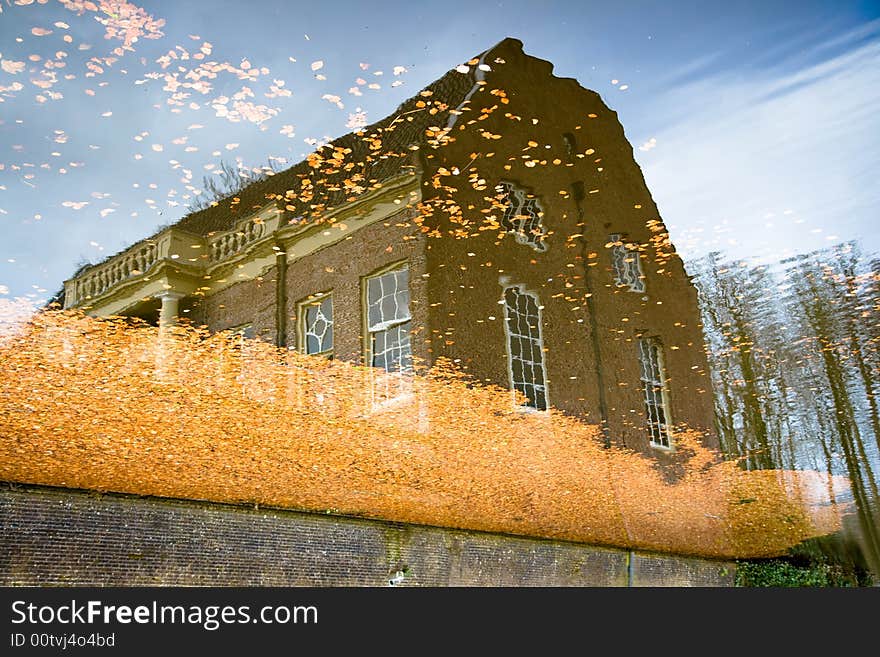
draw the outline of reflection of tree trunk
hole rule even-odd
[[[773,457],[770,451],[767,428],[760,402],[760,394],[756,382],[756,377],[752,349],[754,342],[753,336],[749,335],[739,313],[735,313],[734,317],[737,334],[739,338],[739,362],[744,383],[745,393],[743,397],[743,409],[746,420],[746,430],[758,445],[757,449],[750,449],[748,457],[750,469],[770,469],[774,468]]]
[[[784,438],[783,413],[778,412],[777,402],[772,405],[772,411],[767,411],[770,415],[772,428],[771,441],[774,451],[773,459],[775,467],[784,468],[786,465]]]
[[[779,435],[780,453],[783,445],[788,448],[788,462],[787,466],[780,461],[780,465],[794,469],[797,467],[797,460],[794,446],[795,442],[795,432],[791,421],[796,409],[793,408],[789,396],[789,389],[786,378],[783,374],[783,368],[778,365],[776,370],[779,374],[780,413],[781,419],[780,424]]]
[[[824,455],[826,464],[826,470],[828,477],[828,488],[829,500],[832,504],[836,504],[836,496],[834,495],[833,478],[833,456],[825,439],[821,432],[818,436]]]
[[[854,452],[852,438],[849,434],[846,419],[838,417],[837,424],[848,473],[861,529],[870,553],[874,560],[880,558],[880,537],[873,522],[870,501],[866,494],[864,481],[861,468]],[[835,407],[842,401],[842,396],[835,385],[832,389],[835,399]]]
[[[848,473],[861,529],[873,561],[880,559],[880,535],[873,521],[870,499],[868,498],[862,470],[856,451],[859,451],[864,459],[864,449],[859,450],[857,446],[861,441],[854,420],[853,409],[847,394],[842,371],[833,351],[827,344],[821,344],[821,352],[835,407],[834,418]],[[865,459],[862,464],[867,468],[876,499],[876,490],[868,463]]]
[[[861,341],[855,320],[858,310],[858,295],[855,265],[854,260],[846,261],[841,254],[840,261],[844,289],[842,310],[849,346],[849,354],[855,361],[869,406],[873,433],[880,448],[880,420],[877,415],[877,408],[873,393],[873,382],[866,366],[861,346]],[[854,405],[847,398],[847,408],[849,420],[853,428],[854,443],[864,466],[866,477],[875,501],[880,500],[877,485],[856,418]],[[834,277],[833,282],[836,286],[838,281]]]
[[[880,492],[878,492],[877,482],[872,469],[871,463],[867,455],[858,427],[854,423],[854,430],[855,442],[859,456],[864,464],[866,477],[868,480],[874,500],[880,501]]]
[[[731,365],[729,351],[717,343],[724,338],[724,322],[720,315],[720,310],[726,309],[728,301],[722,290],[722,286],[716,260],[717,254],[710,254],[698,282],[698,298],[703,318],[707,345],[706,351],[712,374],[715,425],[723,454],[732,457],[742,456],[744,450],[734,425],[734,420],[736,407],[729,383],[731,379]]]
[[[868,367],[862,354],[861,349],[856,350],[857,365],[862,379],[862,383],[869,406],[871,425],[877,447],[880,451],[880,414],[874,390],[874,384]]]
[[[851,352],[854,357],[868,404],[872,430],[876,444],[880,450],[880,414],[875,394],[875,385],[863,352],[861,336],[856,323],[856,318],[858,311],[858,307],[852,309],[848,308],[847,317],[847,326]],[[853,265],[844,265],[843,269],[847,291],[847,298],[856,301],[859,297],[856,285],[856,273]]]
[[[722,452],[732,456],[739,456],[743,453],[734,428],[734,406],[729,387],[725,381],[720,381],[715,400],[715,421],[721,443]],[[729,373],[729,365],[724,368]]]
[[[816,469],[849,474],[857,520],[862,529],[865,554],[872,561],[880,564],[880,526],[874,524],[870,506],[880,503],[879,484],[874,475],[878,465],[867,458],[875,440],[880,450],[880,445],[880,381],[880,332],[875,318],[880,308],[880,262],[874,263],[874,279],[866,280],[855,276],[861,264],[854,244],[841,249],[798,258],[785,274],[790,292],[783,299],[778,296],[775,276],[763,267],[744,269],[741,263],[721,263],[718,253],[710,255],[702,265],[698,283],[715,390],[716,425],[723,448],[728,455],[742,455],[748,469],[806,465],[807,451],[801,441],[810,442]]]
[[[813,333],[821,357],[832,398],[834,410],[833,419],[843,453],[860,527],[871,561],[880,561],[880,536],[873,521],[871,505],[863,475],[863,466],[866,470],[876,499],[876,486],[867,460],[859,461],[859,456],[865,459],[864,450],[855,419],[855,412],[848,393],[844,372],[834,343],[833,318],[827,309],[835,307],[817,286],[816,277],[805,271],[803,278],[807,285],[801,307]]]

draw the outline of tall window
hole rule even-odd
[[[332,356],[333,350],[333,308],[332,295],[328,293],[300,302],[298,315],[300,323],[301,349],[304,354]]]
[[[504,213],[501,220],[501,226],[508,231],[514,233],[516,239],[519,243],[526,244],[539,251],[545,251],[547,247],[543,240],[544,233],[541,218],[543,213],[536,198],[510,182],[502,181],[496,187],[496,194],[505,206]]]
[[[661,341],[655,337],[643,337],[638,339],[639,356],[641,371],[641,379],[645,401],[650,443],[654,446],[667,448],[671,447],[670,418],[668,395],[665,383],[666,375]]]
[[[641,268],[639,252],[634,244],[629,244],[623,241],[622,236],[618,234],[611,234],[608,245],[611,249],[612,260],[615,276],[616,285],[628,287],[630,291],[643,293],[647,290]]]
[[[370,364],[390,372],[408,372],[412,370],[412,353],[410,340],[411,320],[409,301],[408,267],[404,266],[370,277],[366,279],[366,313]]]
[[[537,297],[516,287],[509,287],[504,290],[504,297],[506,312],[508,343],[508,356],[512,388],[527,397],[526,407],[542,410],[547,409],[547,387],[543,361],[541,315]]]

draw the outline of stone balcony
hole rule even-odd
[[[227,269],[235,263],[251,255],[271,241],[281,215],[271,207],[267,212],[241,222],[232,230],[207,236],[201,236],[171,226],[100,263],[86,268],[64,283],[64,308],[79,308],[92,316],[126,315],[141,315],[160,300],[162,305],[162,315],[167,315],[169,299],[176,300],[191,295],[204,287],[205,279],[211,280],[211,272]]]

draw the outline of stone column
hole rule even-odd
[[[155,295],[161,302],[158,336],[156,343],[155,360],[155,380],[159,382],[171,381],[169,376],[173,371],[172,359],[173,355],[173,340],[167,329],[174,326],[177,322],[179,307],[179,300],[186,295],[170,290],[166,290]]]
[[[159,323],[160,328],[176,324],[179,312],[179,300],[185,296],[184,294],[168,290],[157,294],[155,297],[161,300],[161,305]]]

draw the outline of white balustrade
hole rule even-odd
[[[144,274],[159,259],[158,246],[154,243],[138,245],[102,264],[86,270],[76,281],[74,304],[86,298],[99,296],[112,287],[132,277]]]
[[[192,241],[187,233],[175,233],[172,228],[171,234],[158,235],[156,241],[135,245],[126,251],[101,264],[90,267],[83,272],[73,281],[68,281],[66,306],[70,307],[78,304],[87,299],[99,297],[114,287],[132,278],[142,276],[161,259],[179,257],[171,250],[178,250],[185,247],[181,246]],[[263,237],[267,227],[261,222],[249,220],[236,229],[216,236],[208,242],[208,256],[211,263],[222,261],[244,250],[247,246]]]
[[[228,232],[215,237],[210,243],[209,249],[211,261],[216,262],[221,261],[243,250],[246,246],[262,237],[265,229],[264,224],[251,221],[248,222],[235,231]]]

